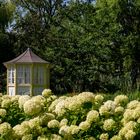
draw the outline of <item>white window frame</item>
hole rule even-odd
[[[8,79],[8,84],[14,84],[15,82],[15,70],[14,66],[9,66],[8,69],[7,73],[8,71],[7,75]]]

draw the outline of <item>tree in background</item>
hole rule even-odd
[[[139,85],[138,80],[140,68],[139,57],[139,19],[140,7],[139,0],[132,1],[124,0],[102,0],[90,1],[92,0],[83,1],[75,0],[77,1],[49,0],[39,0],[41,1],[33,0],[13,0],[16,6],[16,12],[14,18],[15,24],[10,33],[16,33],[15,38],[16,41],[11,43],[14,45],[13,50],[18,55],[24,51],[28,47],[30,47],[41,57],[52,63],[53,65],[51,72],[51,88],[56,93],[89,91],[98,92],[115,92],[119,90],[126,92],[132,89],[138,89]]]
[[[14,54],[13,51],[13,41],[14,35],[13,37],[12,33],[7,32],[7,28],[10,22],[12,22],[13,13],[15,9],[15,6],[10,2],[12,1],[0,1],[0,92],[1,92],[5,90],[5,83],[6,85],[5,79],[6,73],[5,75],[5,70],[6,70],[4,66],[3,67],[3,62],[4,62],[12,58]]]
[[[138,0],[131,1],[125,0],[118,0],[119,13],[118,14],[117,20],[119,24],[123,27],[121,31],[121,33],[123,37],[123,43],[124,47],[123,51],[125,55],[124,62],[124,66],[126,70],[126,73],[129,73],[130,78],[131,76],[132,88],[134,90],[140,87],[140,49],[140,1]]]

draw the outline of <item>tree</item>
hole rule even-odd
[[[124,39],[123,40],[125,48],[124,51],[125,55],[126,55],[125,59],[126,63],[129,57],[129,66],[130,67],[126,68],[130,73],[130,75],[132,83],[132,89],[134,89],[134,90],[139,87],[140,83],[138,83],[140,75],[140,57],[139,59],[140,53],[140,40],[139,36],[140,32],[140,4],[139,0],[129,1],[125,0],[119,1],[121,0],[118,0],[118,3],[120,11],[118,14],[118,21],[121,25],[123,27],[121,32],[123,36]]]
[[[26,0],[18,1],[14,0],[18,8],[17,12],[15,28],[12,29],[17,33],[15,46],[17,54],[23,52],[25,48],[30,47],[40,56],[53,64],[53,67],[51,71],[51,88],[57,93],[71,92],[92,91],[114,92],[118,90],[127,91],[131,89],[131,85],[134,89],[137,82],[139,70],[139,4],[138,0],[133,1],[121,0],[97,0],[96,2],[88,1],[73,1],[65,2],[61,0],[39,0],[41,1]]]
[[[8,33],[6,29],[7,29],[8,25],[12,20],[12,16],[15,8],[13,4],[12,5],[11,1],[2,1],[4,2],[0,2],[0,68],[1,66],[0,73],[0,92],[5,90],[5,86],[6,82],[4,81],[5,79],[5,73],[4,73],[6,69],[5,68],[3,65],[3,62],[7,61],[12,58],[14,54],[12,48],[13,50],[12,45],[13,47],[12,41],[13,35],[9,33]],[[7,54],[8,52],[8,56]]]

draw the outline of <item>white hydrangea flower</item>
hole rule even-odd
[[[65,106],[65,100],[63,100],[59,102],[56,106],[54,111],[58,116],[62,116],[66,113]]]
[[[120,137],[125,137],[123,136],[127,133],[128,129],[127,127],[124,127],[120,129],[119,134]]]
[[[89,137],[88,140],[97,140],[93,137]]]
[[[49,138],[47,138],[47,137],[43,135],[44,136],[38,136],[37,140],[49,140]]]
[[[62,126],[59,130],[59,134],[63,136],[69,135],[70,133],[70,131],[69,126],[66,125]]]
[[[127,96],[125,95],[119,95],[114,98],[114,102],[118,105],[126,105],[127,104],[129,100]]]
[[[135,110],[126,109],[123,115],[124,119],[124,120],[128,121],[133,120],[133,115],[132,115],[134,111]]]
[[[115,112],[116,114],[120,114],[124,113],[124,108],[120,106],[115,108]]]
[[[105,102],[104,105],[101,106],[99,110],[100,115],[107,115],[114,114],[116,106],[116,105],[113,101],[109,100]]]
[[[24,127],[25,125],[25,127],[29,127],[29,121],[24,121],[20,124]]]
[[[102,133],[99,138],[101,140],[109,140],[109,136],[108,133]]]
[[[17,125],[13,127],[14,132],[17,137],[21,138],[25,135],[30,134],[30,129],[29,125],[21,124],[23,125]]]
[[[78,99],[80,98],[70,97],[72,98],[67,98],[70,100],[66,100],[65,103],[65,108],[69,109],[71,111],[75,111],[79,110],[82,104],[82,102]]]
[[[127,130],[132,130],[136,128],[137,124],[135,121],[129,121],[126,125],[125,123],[125,127],[129,129]]]
[[[57,99],[58,97],[56,95],[52,95],[49,97],[53,100]]]
[[[88,112],[86,120],[90,123],[95,122],[97,122],[99,118],[99,115],[98,111],[94,110],[92,110]]]
[[[5,95],[1,96],[1,98],[2,100],[11,99],[11,96],[7,95]]]
[[[99,94],[95,96],[95,102],[100,103],[102,103],[104,99],[105,98],[101,95]]]
[[[60,135],[52,134],[51,136],[51,140],[63,140],[63,139]]]
[[[82,103],[87,102],[92,102],[93,103],[95,99],[95,95],[91,92],[84,92],[80,93],[79,95],[77,95],[79,99],[80,100],[82,101],[80,102],[84,102]]]
[[[0,109],[0,116],[3,118],[6,116],[7,112],[5,109]]]
[[[34,118],[29,120],[29,125],[31,129],[33,129],[39,126],[40,126],[40,121],[39,117]]]
[[[60,127],[64,126],[65,124],[66,126],[68,122],[69,121],[65,118],[61,120],[60,123]]]
[[[43,100],[39,100],[36,96],[36,98],[33,98],[25,102],[23,107],[25,114],[29,115],[33,116],[31,115],[36,115],[40,113],[42,110],[44,106],[43,102],[41,101]]]
[[[52,92],[51,89],[44,89],[42,93],[42,96],[46,98],[50,96],[51,94],[52,96]]]
[[[82,121],[79,125],[79,128],[84,131],[86,131],[90,128],[91,124],[89,122],[85,121],[83,123]]]
[[[6,122],[5,122],[1,124],[0,125],[0,134],[3,135],[7,134],[7,133],[12,131],[12,128],[10,124]]]
[[[18,102],[20,95],[14,95],[16,96],[12,96],[11,99],[12,102]]]
[[[119,136],[125,136],[126,133],[130,130],[134,130],[136,128],[137,124],[137,123],[133,121],[129,121],[131,122],[126,123],[122,129],[121,127],[121,130],[119,132]]]
[[[1,104],[2,109],[3,108],[7,108],[6,109],[10,107],[8,106],[10,106],[12,102],[11,103],[11,99],[4,99]]]
[[[49,121],[48,123],[48,127],[51,128],[59,128],[59,121],[58,121],[54,119],[54,120]]]
[[[46,99],[47,102],[51,102],[57,99],[57,96],[56,95],[52,95]]]
[[[138,118],[137,121],[137,123],[140,123],[140,118]]]
[[[32,134],[28,134],[28,135],[23,136],[21,140],[33,140],[33,135]]]
[[[110,114],[113,114],[113,112],[110,112],[109,108],[105,107],[107,106],[102,105],[99,109],[100,116],[101,115],[105,115],[106,116]]]
[[[69,131],[72,135],[77,134],[78,134],[78,133],[80,130],[78,126],[76,125],[70,125],[69,130]]]
[[[57,104],[62,101],[66,99],[68,97],[64,96],[62,97],[61,97],[57,99],[52,102],[48,109],[49,112],[56,112],[54,111],[55,109]]]
[[[120,136],[116,135],[114,136],[109,140],[123,140]]]
[[[109,109],[114,110],[116,107],[116,103],[114,101],[110,100],[106,101],[104,104],[105,107],[106,105]]]
[[[39,115],[40,123],[40,124],[45,125],[47,125],[49,121],[55,119],[55,118],[54,114],[50,113],[46,113],[44,114],[40,116]]]
[[[134,131],[130,130],[128,130],[128,131],[125,135],[126,140],[133,140],[136,135],[136,133]]]
[[[1,96],[0,99],[0,107],[1,105],[2,100],[3,101]]]
[[[31,97],[27,95],[23,95],[21,96],[20,96],[18,101],[19,105],[19,109],[20,107],[22,109],[25,102],[29,100],[30,98],[31,100]]]
[[[140,102],[136,100],[132,100],[134,101],[130,101],[127,105],[127,108],[130,109],[134,109],[138,106],[140,106]]]
[[[115,121],[112,119],[108,119],[104,121],[103,128],[105,131],[111,131],[115,126]]]
[[[40,102],[43,106],[46,100],[43,96],[39,95],[35,96],[34,96],[30,99],[35,102]]]
[[[140,107],[136,107],[138,108],[134,109],[132,116],[135,120],[136,119],[140,118]]]

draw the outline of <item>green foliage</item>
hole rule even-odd
[[[16,5],[16,9],[13,26],[11,32],[15,32],[15,39],[12,43],[12,50],[18,55],[24,51],[27,47],[31,47],[39,56],[52,63],[51,76],[51,87],[55,92],[60,94],[70,92],[92,91],[97,92],[109,92],[114,93],[117,91],[127,92],[139,90],[140,80],[139,81],[140,62],[139,55],[140,49],[139,44],[139,19],[140,7],[139,0],[130,1],[126,0],[98,0],[93,2],[89,0],[85,1],[67,1],[67,2],[60,0],[55,1],[43,0],[38,1],[26,0],[18,1],[20,0],[13,0],[14,4]],[[1,61],[4,61],[4,57],[2,57]],[[7,41],[11,39],[7,37]]]
[[[11,124],[12,128],[13,127],[18,123],[19,124],[25,120],[26,118],[26,116],[19,107],[18,103],[15,101],[9,106],[10,107],[6,110],[7,112],[7,113],[4,119],[2,119],[2,121],[7,122],[10,124]]]

